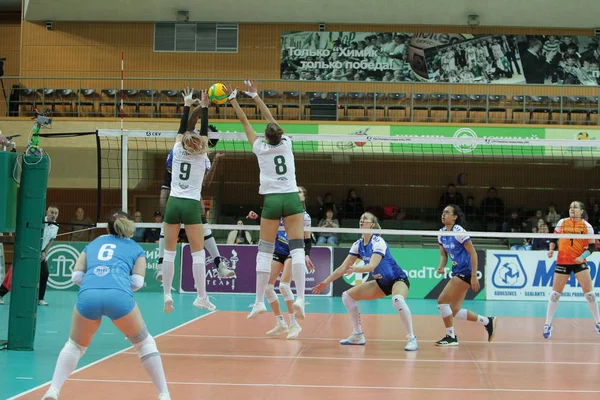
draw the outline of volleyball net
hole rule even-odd
[[[468,127],[458,131],[455,137],[392,135],[369,135],[369,127],[352,134],[306,134],[299,131],[288,134],[293,141],[297,182],[308,190],[307,209],[312,218],[312,230],[315,237],[336,235],[338,243],[351,243],[359,236],[358,221],[362,212],[369,211],[378,218],[388,241],[400,246],[437,246],[437,236],[441,227],[441,212],[445,204],[456,203],[463,209],[471,236],[479,238],[488,246],[504,248],[529,242],[538,235],[550,237],[558,216],[567,217],[569,203],[576,199],[588,205],[588,219],[598,215],[591,204],[600,174],[595,162],[600,157],[600,142],[591,133],[581,132],[569,139],[508,138],[500,137],[476,137]],[[105,210],[123,208],[132,213],[139,211],[144,215],[144,222],[138,226],[149,228],[159,226],[152,218],[159,209],[159,195],[165,172],[165,161],[176,136],[176,131],[99,130],[101,182]],[[256,242],[259,227],[246,217],[251,210],[260,214],[262,199],[258,193],[259,172],[256,160],[244,133],[234,132],[210,133],[210,138],[220,140],[208,156],[214,163],[215,153],[223,152],[224,156],[217,166],[213,183],[202,191],[207,210],[207,215],[218,242],[225,242],[240,219]],[[337,229],[320,222],[326,217],[328,208],[333,208]],[[538,209],[551,234],[537,234]],[[551,204],[556,210],[556,215],[547,216]]]

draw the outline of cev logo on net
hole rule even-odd
[[[48,281],[48,285],[52,288],[57,289],[67,289],[74,285],[71,278],[75,264],[80,254],[80,252],[70,245],[64,244],[55,244],[50,249],[46,257],[50,272]]]

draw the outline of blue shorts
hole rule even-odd
[[[135,307],[136,303],[132,295],[119,289],[88,289],[79,293],[76,305],[77,311],[84,317],[91,320],[96,320],[101,319],[104,315],[112,320],[116,320],[125,316],[131,312]]]

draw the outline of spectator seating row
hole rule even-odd
[[[583,124],[597,125],[600,102],[598,96],[541,96],[431,93],[327,92],[306,92],[263,90],[262,95],[265,102],[276,118],[290,120],[311,120],[311,101],[315,99],[333,99],[337,105],[337,120],[361,120],[431,122],[516,123]],[[120,117],[121,99],[126,117],[171,118],[179,116],[183,105],[180,90],[128,89],[123,91],[123,99],[119,89],[52,89],[48,88],[36,89],[21,88],[13,89],[11,115],[16,116],[32,115],[34,108],[51,109],[56,116]],[[235,115],[229,104],[211,106],[210,117],[220,119],[233,119]],[[251,119],[260,119],[259,111],[251,99],[242,94],[238,100]]]

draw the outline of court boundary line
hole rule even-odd
[[[292,384],[266,383],[236,383],[214,382],[188,382],[168,381],[167,385],[210,386],[230,386],[253,387],[276,387],[299,388],[334,389],[349,389],[354,390],[358,389],[367,390],[399,390],[408,391],[412,390],[419,391],[461,391],[492,392],[520,392],[543,393],[576,393],[580,394],[593,393],[600,393],[600,390],[574,390],[558,389],[554,390],[548,389],[525,389],[503,388],[467,388],[423,387],[363,386],[337,385],[314,385]],[[150,381],[134,380],[114,380],[73,378],[67,380],[82,382],[122,383],[143,384],[154,384]]]
[[[177,357],[220,358],[263,359],[301,360],[344,361],[365,361],[388,362],[411,362],[434,363],[455,363],[492,364],[496,363],[501,364],[514,364],[535,365],[539,364],[568,365],[600,365],[600,362],[593,362],[589,361],[585,362],[567,361],[523,361],[501,360],[451,359],[425,359],[395,358],[341,357],[331,357],[291,355],[256,355],[234,354],[185,353],[168,353],[160,352],[161,356]],[[127,351],[122,354],[131,355],[137,355],[137,353]]]
[[[127,351],[133,348],[133,346],[129,346],[121,350],[108,355],[84,366],[79,368],[75,370],[71,376],[77,373],[87,369],[109,359],[114,357]],[[157,338],[167,334],[175,330],[197,321],[203,318],[208,316],[213,315],[219,311],[215,310],[199,316],[176,326],[153,337]],[[52,382],[51,380],[18,394],[5,400],[15,400],[23,396],[33,392],[44,387]]]
[[[496,344],[517,345],[589,345],[600,345],[600,342],[558,342],[549,340],[536,342],[520,342],[498,341],[487,342],[486,340],[474,341],[460,340],[459,343],[492,345]],[[168,334],[164,336],[173,337],[208,338],[221,339],[250,339],[273,340],[277,340],[277,337],[259,336],[246,336],[224,335],[205,335],[183,334]],[[298,341],[334,341],[339,342],[340,338],[326,338],[300,337]],[[397,339],[367,339],[367,342],[380,342],[405,343],[407,340]],[[427,343],[435,343],[437,340],[432,340],[418,339],[418,342]]]

